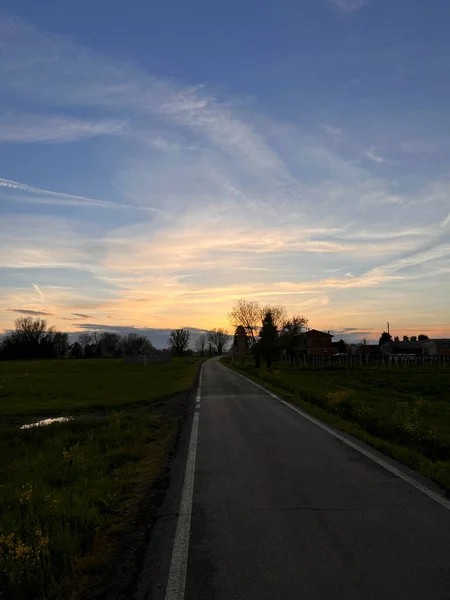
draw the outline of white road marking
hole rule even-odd
[[[301,409],[282,399],[254,381],[220,363],[225,368],[257,387],[306,419],[310,421],[333,436],[362,454],[412,486],[442,506],[450,510],[450,501],[440,494],[404,473],[395,467],[341,434]]]
[[[194,412],[186,466],[181,500],[175,536],[171,562],[167,585],[166,589],[165,600],[184,600],[187,568],[190,533],[196,457],[199,419],[199,411]],[[203,366],[202,366],[199,379],[196,402],[200,402],[201,392],[202,376]]]

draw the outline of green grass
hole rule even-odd
[[[105,409],[152,402],[164,396],[173,395],[187,388],[191,380],[193,367],[200,364],[200,359],[173,359],[169,364],[141,365],[126,364],[120,359],[110,359],[47,361],[34,361],[0,362],[0,416],[8,416],[61,415]]]
[[[166,463],[177,435],[183,402],[174,402],[170,397],[191,388],[201,361],[197,359],[175,359],[168,365],[135,366],[112,360],[58,361],[0,364],[1,412],[8,418],[0,417],[0,590],[3,598],[36,598],[61,599],[67,596],[65,582],[69,576],[75,582],[84,569],[102,566],[102,557],[91,555],[99,537],[112,533],[107,544],[111,545],[132,520],[134,511],[144,495],[148,495]],[[79,414],[73,421],[23,430],[11,422],[11,415],[22,421],[30,421],[33,414],[72,414]],[[93,410],[103,408],[100,418]]]
[[[233,366],[227,358],[225,363],[328,423],[349,433],[429,477],[446,489],[450,491],[450,369],[437,367],[397,368],[364,367],[358,368],[332,367],[318,368],[277,366],[271,370],[255,368],[252,358],[237,359]]]

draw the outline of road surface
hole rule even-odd
[[[287,407],[267,393],[215,361],[209,361],[203,366],[202,382],[194,421],[198,429],[191,512],[188,519],[188,532],[175,538],[172,562],[170,585],[184,576],[179,570],[185,545],[187,572],[180,589],[166,591],[166,598],[193,600],[304,600],[450,600],[450,502],[440,504],[415,487]]]

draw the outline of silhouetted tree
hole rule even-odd
[[[407,335],[403,335],[402,341],[405,342],[409,342],[410,340],[408,336]]]
[[[67,334],[55,331],[53,327],[47,327],[47,322],[43,319],[34,319],[31,317],[21,317],[15,321],[15,329],[4,337],[2,344],[1,354],[3,359],[19,359],[52,358],[64,356],[67,349]]]
[[[306,337],[302,330],[308,325],[308,319],[302,316],[294,316],[289,320],[285,321],[280,334],[280,343],[283,348],[285,348],[291,367],[294,366],[295,356],[302,347],[306,347]]]
[[[54,332],[53,335],[53,341],[52,339],[54,349],[55,357],[59,359],[65,357],[67,352],[69,348],[68,339],[68,334],[60,332]]]
[[[218,328],[220,329],[215,329],[209,332],[207,338],[210,343],[220,357],[223,352],[230,339],[230,336],[226,330]]]
[[[107,332],[103,332],[100,336],[99,342],[97,346],[99,350],[99,356],[106,357],[117,357],[121,355],[122,351],[122,341],[121,336],[115,333]]]
[[[417,336],[411,336],[410,338],[410,342],[417,342]]]
[[[424,334],[420,334],[418,337],[418,341],[425,341],[429,339],[428,335]]]
[[[380,337],[379,341],[379,345],[393,341],[392,340],[392,336],[387,332],[383,332]]]
[[[189,346],[190,332],[188,329],[175,329],[171,331],[170,336],[168,341],[169,345],[172,350],[177,356],[182,357]]]
[[[398,343],[399,342],[400,342],[399,336],[395,336],[394,338],[394,342]]]
[[[197,338],[197,339],[195,343],[195,350],[201,355],[199,356],[204,356],[206,345],[207,347],[207,337],[204,333]]]
[[[271,368],[273,359],[277,351],[278,347],[277,343],[278,341],[278,331],[273,319],[272,312],[269,309],[264,316],[261,330],[260,330],[258,346],[260,347],[261,355],[265,360],[267,368]]]
[[[79,342],[75,342],[71,347],[71,348],[70,352],[71,358],[76,358],[74,359],[82,358],[83,354],[83,350],[81,345]]]
[[[150,340],[146,337],[138,334],[134,332],[122,337],[121,344],[123,354],[127,356],[133,356],[146,355],[150,354],[155,351],[155,349]]]
[[[234,328],[241,327],[245,330],[248,340],[250,349],[254,347],[257,341],[256,334],[261,322],[261,305],[256,301],[250,301],[243,299],[239,299],[234,305],[228,316],[230,321]]]

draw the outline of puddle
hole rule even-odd
[[[59,417],[57,418],[52,418],[44,419],[37,421],[33,423],[27,424],[21,426],[20,429],[28,429],[33,427],[42,426],[46,426],[55,423],[67,422],[73,419],[70,417]]]

